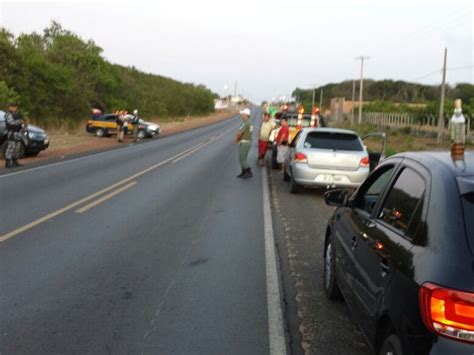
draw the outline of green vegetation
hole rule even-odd
[[[3,109],[10,100],[18,101],[24,115],[45,126],[52,125],[73,127],[89,116],[92,107],[101,108],[104,112],[124,109],[131,110],[138,108],[142,117],[202,115],[213,111],[215,94],[203,86],[184,83],[160,76],[141,72],[134,68],[129,68],[109,63],[102,55],[102,49],[91,40],[85,41],[73,33],[64,29],[58,23],[54,22],[41,33],[23,34],[16,38],[4,29],[0,29],[0,105]]]
[[[364,80],[364,101],[369,101],[369,104],[364,105],[364,112],[404,112],[412,114],[417,121],[428,114],[437,114],[439,108],[440,86],[426,85],[402,81],[384,80],[379,81],[371,80]],[[465,114],[470,115],[474,114],[474,85],[465,83],[461,83],[453,87],[448,85],[446,92],[445,115],[452,116],[454,99],[461,98],[463,102],[463,110]],[[338,84],[333,83],[320,87],[316,89],[317,99],[321,89],[323,89],[325,99],[323,103],[324,107],[329,108],[331,98],[336,97],[345,97],[347,101],[352,99],[352,89],[353,85],[352,81],[344,81]],[[312,98],[312,91],[298,88],[293,91],[293,96],[298,97],[305,107],[305,111],[310,110]],[[358,90],[358,83],[356,83],[356,90]]]

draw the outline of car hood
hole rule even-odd
[[[42,129],[34,125],[32,125],[28,124],[27,127],[28,132],[39,133],[44,133],[46,132]]]
[[[142,124],[148,126],[153,125],[158,127],[159,129],[160,125],[157,123],[156,123],[144,121]]]

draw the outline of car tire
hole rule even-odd
[[[98,137],[105,137],[106,135],[106,131],[104,129],[100,128],[98,128],[97,130],[96,128],[95,135]]]
[[[8,143],[8,140],[6,140],[2,143],[1,150],[1,155],[2,159],[5,159],[5,155]]]
[[[290,185],[289,187],[290,193],[295,194],[301,191],[301,186],[298,184],[296,182],[294,178],[293,173],[290,178]]]
[[[39,155],[40,151],[41,150],[32,150],[34,151],[29,151],[27,155],[33,157],[35,157]]]
[[[283,179],[286,183],[287,182],[291,180],[291,176],[288,173],[286,169],[286,167],[283,172]]]
[[[323,280],[324,292],[326,297],[331,300],[338,300],[342,299],[341,295],[337,281],[336,266],[335,261],[335,252],[331,237],[329,235],[326,239],[324,251],[324,269]]]
[[[396,334],[392,333],[388,333],[382,344],[378,353],[380,355],[403,355],[403,349],[402,344],[399,338]]]
[[[142,139],[146,138],[146,132],[143,130],[139,130],[137,134],[138,139]]]

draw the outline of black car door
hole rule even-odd
[[[351,199],[348,207],[339,209],[336,215],[336,222],[333,231],[333,236],[336,249],[336,257],[338,280],[341,290],[344,294],[347,302],[351,304],[357,303],[354,297],[353,291],[355,280],[355,270],[357,267],[355,258],[355,254],[361,237],[361,232],[369,222],[379,199],[384,188],[389,182],[399,160],[392,159],[392,162],[382,165],[368,177],[356,192]]]
[[[418,226],[419,216],[422,210],[426,187],[425,179],[413,169],[403,165],[396,173],[396,177],[385,192],[368,223],[362,224],[360,228],[361,237],[355,253],[356,265],[353,289],[358,303],[357,314],[362,327],[367,334],[374,334],[376,326],[376,321],[384,299],[386,290],[396,272],[401,267],[409,270],[410,250],[413,246],[409,237],[414,227]]]

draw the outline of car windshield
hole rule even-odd
[[[363,151],[363,147],[358,137],[354,134],[331,132],[310,132],[307,136],[304,144],[305,148],[322,149],[340,150],[351,151]]]

